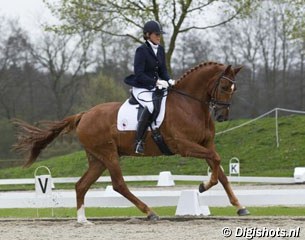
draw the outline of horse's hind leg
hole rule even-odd
[[[80,223],[88,223],[90,222],[86,219],[85,212],[84,201],[85,195],[89,189],[91,185],[95,182],[106,168],[104,164],[96,158],[90,154],[88,152],[87,154],[89,166],[88,170],[85,173],[79,180],[75,185],[77,202],[77,221]]]
[[[133,194],[131,193],[126,184],[123,178],[121,169],[119,164],[118,157],[114,157],[107,158],[108,162],[104,164],[107,164],[107,169],[108,169],[111,176],[112,181],[113,189],[122,195],[130,201],[140,210],[147,215],[148,219],[151,220],[158,220],[159,218],[150,208]]]

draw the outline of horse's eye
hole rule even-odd
[[[228,92],[232,92],[236,90],[235,85],[236,84],[233,84],[229,86],[223,86],[222,89],[221,87],[222,91]]]
[[[223,86],[222,89],[224,91],[228,92],[232,90],[233,90],[232,87],[227,86]]]

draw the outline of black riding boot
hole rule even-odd
[[[148,127],[151,123],[151,114],[147,108],[144,108],[144,109],[140,117],[137,127],[136,139],[136,143],[135,152],[141,154],[144,152],[144,144],[145,134]]]

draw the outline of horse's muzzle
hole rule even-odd
[[[216,116],[216,121],[221,122],[227,121],[228,119],[228,117],[223,115],[218,115],[220,116]]]
[[[229,118],[229,113],[228,108],[223,108],[221,109],[217,109],[215,112],[214,116],[216,121],[219,122],[223,122],[228,120]]]

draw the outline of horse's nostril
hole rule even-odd
[[[229,120],[228,119],[228,117],[223,115],[220,115],[216,116],[216,121],[221,122]]]
[[[225,121],[224,120],[224,119],[222,115],[218,115],[220,116],[217,116],[216,120],[219,122]]]

